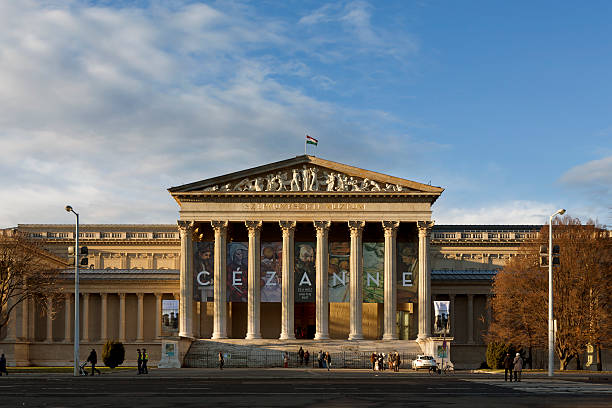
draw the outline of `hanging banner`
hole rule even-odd
[[[231,242],[227,244],[227,300],[231,302],[247,302],[248,294],[248,242]]]
[[[329,249],[329,265],[328,274],[329,296],[329,302],[349,302],[350,298],[349,282],[350,246],[350,242],[331,242]]]
[[[261,244],[261,268],[260,266],[261,280],[260,284],[261,292],[261,302],[280,302],[282,297],[282,242],[269,242]]]
[[[315,302],[315,285],[316,281],[315,262],[315,244],[312,242],[296,242],[295,247],[295,303]]]
[[[435,316],[434,325],[434,334],[444,335],[448,335],[450,332],[450,320],[449,315],[450,301],[434,301]]]
[[[384,243],[380,242],[363,243],[363,303],[384,303]]]
[[[213,302],[213,285],[214,281],[213,277],[214,259],[214,242],[194,242],[194,286],[194,300],[200,302]]]
[[[171,335],[178,332],[179,312],[179,300],[162,300],[162,328],[161,326],[162,332],[166,335]]]
[[[397,277],[397,303],[418,303],[418,251],[416,242],[397,242],[397,261],[396,265]]]

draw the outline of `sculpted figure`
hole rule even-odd
[[[221,187],[221,191],[231,191],[231,184],[227,183],[229,184],[226,184]]]
[[[368,191],[370,186],[370,181],[368,178],[364,178],[361,182],[358,190],[356,191]]]
[[[348,180],[347,183],[347,191],[361,191],[360,186],[359,188],[358,182],[355,178],[351,176]]]
[[[300,177],[299,170],[295,169],[294,168],[292,172],[293,174],[290,186],[291,191],[300,191]]]
[[[342,174],[337,174],[337,179],[338,185],[336,191],[346,191],[347,176]]]
[[[327,191],[334,191],[335,183],[335,176],[333,172],[327,174],[327,178],[326,183],[327,187]]]
[[[254,190],[255,191],[263,191],[263,179],[260,177],[256,177],[253,184]]]
[[[265,190],[266,192],[270,192],[275,190],[275,175],[271,174],[268,174],[266,177],[266,185]]]
[[[306,166],[303,166],[302,175],[302,183],[303,181],[302,191],[308,191],[309,187],[309,179],[310,173],[309,169],[306,168]]]
[[[291,189],[290,185],[291,185],[292,180],[289,180],[288,177],[288,173],[286,172],[284,173],[279,173],[279,176],[282,181],[282,187],[279,191],[283,190],[290,191]]]
[[[317,168],[311,166],[310,171],[310,179],[309,190],[312,191],[318,191],[319,189],[319,185],[317,173]]]
[[[238,183],[234,186],[234,191],[240,191],[249,190],[250,188],[249,189],[251,182],[249,179],[244,179]]]
[[[382,190],[381,189],[378,183],[372,180],[371,182],[370,180],[371,190],[372,191],[378,192]]]

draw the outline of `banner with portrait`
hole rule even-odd
[[[213,271],[214,269],[214,242],[194,242],[194,262],[193,266],[194,274],[194,300],[200,302],[212,302],[214,295],[213,289],[214,277]]]
[[[316,247],[314,242],[295,242],[295,276],[294,285],[295,302],[298,303],[315,302],[316,297],[315,292],[316,277],[315,266],[315,249]]]
[[[396,281],[397,295],[397,303],[418,303],[418,250],[416,242],[398,242],[397,245]]]
[[[329,297],[329,302],[349,302],[350,298],[350,286],[349,281],[350,275],[349,271],[350,259],[350,242],[331,242],[329,248],[329,264],[328,275]]]
[[[434,309],[435,313],[434,326],[434,334],[443,335],[448,335],[450,332],[450,301],[434,301]]]
[[[380,242],[371,242],[369,243],[363,243],[363,303],[384,303],[384,243]]]
[[[261,292],[261,302],[280,302],[282,297],[282,242],[265,242],[261,243],[260,268],[261,280],[260,284]]]
[[[227,300],[231,302],[247,302],[248,296],[248,242],[231,242],[227,244]]]

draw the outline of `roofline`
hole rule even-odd
[[[441,194],[444,190],[443,187],[433,186],[368,170],[353,166],[327,160],[308,155],[300,155],[293,158],[258,166],[235,172],[178,186],[170,187],[168,190],[171,194],[189,192],[194,189],[201,188],[210,185],[221,184],[225,181],[237,179],[259,172],[271,171],[288,166],[310,163],[344,172],[351,173],[358,171],[364,173],[364,176],[373,179],[383,179],[390,183],[406,185],[411,188],[422,190],[425,192]]]

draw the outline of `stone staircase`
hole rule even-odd
[[[293,340],[259,339],[255,340],[233,339],[214,340],[208,339],[200,339],[194,341],[184,357],[183,367],[217,367],[219,350],[225,355],[225,367],[283,367],[283,353],[289,353],[289,367],[299,367],[298,352],[300,347],[310,352],[309,366],[317,366],[317,355],[320,350],[330,353],[333,368],[371,368],[370,357],[371,353],[387,353],[396,351],[401,355],[402,367],[406,368],[410,367],[410,361],[422,352],[419,346],[414,340],[400,340],[392,341],[370,340],[353,341],[341,340]]]

